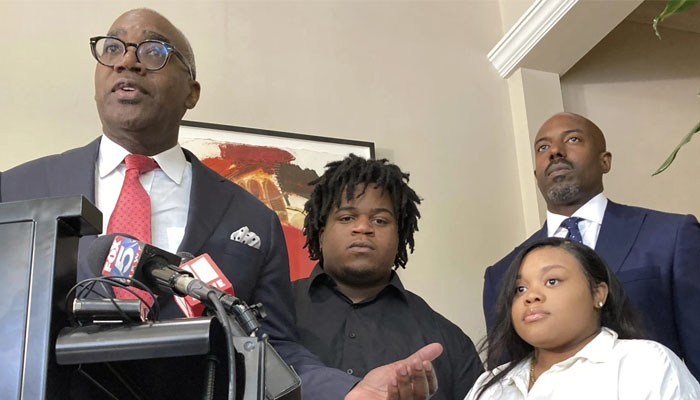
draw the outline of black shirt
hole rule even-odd
[[[404,289],[397,274],[392,272],[392,277],[388,285],[376,296],[355,304],[338,290],[334,281],[323,270],[320,265],[316,265],[309,278],[298,280],[292,283],[295,300],[297,323],[301,343],[320,358],[325,364],[361,378],[372,369],[407,357],[425,345],[434,342],[440,342],[444,348],[443,354],[433,363],[438,380],[438,391],[431,399],[446,400],[460,400],[464,398],[478,377],[483,372],[480,360],[472,342],[458,327],[433,310],[418,296]]]

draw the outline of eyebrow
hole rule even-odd
[[[553,265],[548,265],[544,267],[540,270],[540,276],[541,276],[552,270],[556,269],[560,269],[567,270],[564,266],[556,264],[551,264]],[[522,280],[522,276],[519,272],[516,278],[518,280]]]
[[[552,264],[544,267],[541,270],[541,274],[543,274],[550,271],[550,270],[557,269],[567,269],[561,265],[556,264]]]
[[[578,128],[572,128],[574,129],[569,129],[564,131],[560,133],[560,136],[565,136],[571,133],[575,133],[574,132],[583,134],[584,133],[583,130],[582,130]],[[535,141],[535,145],[536,145],[540,142],[546,140],[548,140],[549,139],[545,137],[541,137]]]
[[[393,212],[391,210],[384,208],[374,208],[370,210],[373,215],[385,212],[393,216],[394,216]],[[349,211],[356,211],[357,209],[356,207],[352,206],[343,206],[345,207],[340,207],[334,212]]]
[[[147,40],[158,40],[170,44],[172,44],[170,40],[165,36],[159,33],[147,30],[141,31],[146,39]],[[121,28],[118,28],[107,33],[108,36],[113,36],[117,37],[120,35],[125,35],[127,31]]]

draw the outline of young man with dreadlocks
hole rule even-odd
[[[463,399],[482,371],[481,363],[471,340],[455,325],[430,308],[424,300],[404,288],[394,269],[407,265],[407,249],[414,250],[414,233],[418,228],[420,198],[408,185],[409,175],[386,160],[368,160],[351,155],[343,160],[329,163],[324,174],[313,182],[315,188],[305,206],[306,215],[304,232],[311,259],[319,261],[308,278],[293,282],[298,328],[301,342],[327,365],[343,370],[352,375],[362,377],[373,368],[408,356],[428,343],[439,342],[444,346],[444,354],[433,362],[439,385],[433,399]]]

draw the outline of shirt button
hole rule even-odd
[[[353,372],[353,368],[352,370],[351,368],[346,370],[347,374],[352,375],[354,371]]]
[[[356,336],[356,333],[352,332],[350,332],[348,336],[352,339],[356,338],[357,334]]]

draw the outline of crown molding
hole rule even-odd
[[[518,66],[525,57],[541,40],[580,0],[536,0],[533,4],[514,25],[501,39],[488,54],[488,59],[494,66],[502,78],[507,78]]]

